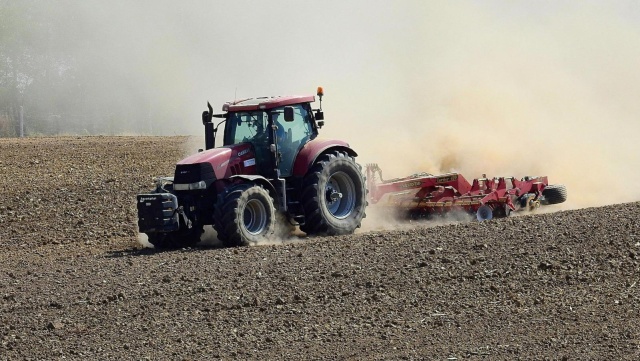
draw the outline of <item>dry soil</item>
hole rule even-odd
[[[264,246],[229,249],[208,246],[162,252],[140,246],[136,232],[135,193],[150,190],[153,175],[171,175],[174,163],[185,155],[185,137],[69,137],[0,140],[0,296],[0,359],[154,359],[286,359],[408,360],[517,359],[640,359],[640,202],[487,221],[435,226],[423,223],[393,231],[372,231],[344,237],[310,238]]]

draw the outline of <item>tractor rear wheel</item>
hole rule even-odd
[[[194,246],[198,243],[203,232],[203,225],[194,225],[191,229],[181,229],[175,232],[161,233],[147,233],[149,243],[153,245],[155,249],[175,249]]]
[[[355,159],[343,152],[335,152],[328,154],[322,155],[304,178],[301,199],[305,215],[305,223],[299,227],[304,232],[308,234],[324,234],[331,235],[350,234],[361,225],[361,221],[365,217],[366,195],[365,180]]]
[[[546,205],[564,203],[567,199],[567,191],[565,185],[549,185],[545,187],[542,193],[543,197],[544,197],[541,201],[541,203]]]
[[[245,246],[254,245],[268,240],[275,232],[276,213],[273,200],[269,192],[259,185],[247,184],[242,184],[233,187],[227,192],[220,196],[216,206],[214,227],[218,234],[218,239],[227,247]]]

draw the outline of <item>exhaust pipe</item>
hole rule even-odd
[[[204,111],[202,114],[202,121],[205,128],[205,149],[209,150],[215,147],[215,134],[214,125],[212,122],[213,110],[209,102],[207,102],[208,111]]]

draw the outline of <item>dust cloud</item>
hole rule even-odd
[[[356,233],[376,231],[393,230],[410,230],[419,227],[425,228],[469,222],[477,219],[475,215],[461,210],[454,210],[440,214],[435,214],[428,218],[408,219],[406,212],[401,212],[393,208],[372,206],[366,209],[367,217],[363,220],[362,227],[356,230]],[[514,211],[513,216],[517,215]]]
[[[509,15],[486,4],[450,2],[436,6],[430,3],[404,10],[406,32],[384,46],[386,64],[379,69],[388,82],[380,81],[375,85],[364,83],[350,91],[348,98],[354,104],[348,117],[344,117],[344,110],[326,106],[327,132],[336,137],[344,135],[361,155],[360,162],[379,162],[387,179],[423,171],[438,173],[456,171],[468,177],[515,175],[548,175],[550,183],[567,185],[569,197],[563,208],[576,208],[640,200],[640,190],[635,185],[639,176],[640,146],[640,103],[636,98],[640,88],[636,59],[640,58],[640,27],[637,22],[638,6],[634,6],[636,20],[626,17],[615,6],[588,3],[556,5],[535,15],[519,14],[529,6],[523,4]],[[334,101],[331,86],[325,86],[327,105]],[[368,98],[367,108],[357,108]]]
[[[467,177],[509,175],[548,175],[551,183],[565,183],[569,193],[568,209],[640,200],[638,180],[640,115],[640,72],[636,71],[640,52],[640,4],[634,1],[580,2],[550,1],[347,1],[182,1],[57,1],[60,9],[50,16],[61,16],[69,35],[57,38],[49,47],[69,54],[83,84],[95,84],[81,102],[94,113],[80,112],[85,117],[113,123],[114,133],[132,132],[127,124],[145,134],[202,136],[201,114],[209,100],[216,111],[227,100],[256,96],[313,93],[319,84],[325,87],[324,107],[326,123],[321,136],[345,139],[358,151],[360,163],[378,162],[388,178],[424,171],[433,173],[458,171]],[[110,119],[111,110],[116,108],[130,117]],[[204,146],[189,142],[186,155]]]

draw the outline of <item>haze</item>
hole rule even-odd
[[[573,208],[640,200],[638,187],[640,91],[640,3],[634,1],[602,2],[570,1],[269,1],[51,1],[41,19],[63,24],[62,33],[48,36],[46,53],[63,55],[65,66],[75,69],[75,84],[83,83],[83,102],[60,91],[42,113],[41,122],[56,120],[64,133],[106,133],[95,126],[109,121],[108,134],[202,135],[200,115],[209,100],[217,111],[225,100],[255,96],[313,93],[318,85],[325,87],[323,137],[346,139],[360,154],[359,163],[378,162],[389,178],[423,171],[438,172],[458,171],[468,177],[507,175],[548,175],[551,183],[566,183],[569,193],[568,208]],[[0,11],[27,22],[18,10],[24,2],[0,1]],[[23,98],[27,120],[36,122],[36,105]]]

